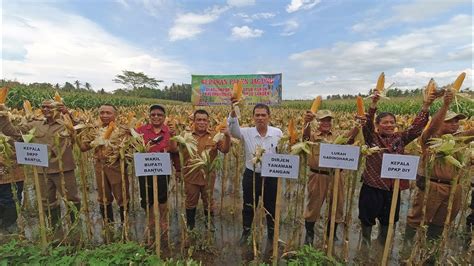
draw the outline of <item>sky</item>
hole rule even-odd
[[[28,0],[1,0],[1,78],[24,82],[48,82],[53,84],[78,81],[90,83],[95,90],[113,91],[121,86],[111,80],[124,69],[139,72],[164,81],[161,86],[177,83],[191,83],[191,74],[238,74],[283,73],[283,99],[310,99],[318,95],[366,93],[374,87],[380,73],[385,72],[387,85],[394,82],[398,88],[411,89],[425,86],[432,77],[440,85],[451,83],[462,71],[468,74],[463,86],[472,88],[473,52],[473,35],[472,2],[468,0],[414,0],[410,1],[372,0],[229,0],[225,1],[197,0]]]

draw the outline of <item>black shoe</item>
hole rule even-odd
[[[242,235],[239,241],[239,245],[242,246],[247,245],[248,243],[248,239],[251,233],[250,228],[244,228],[243,233],[242,231]]]
[[[194,209],[186,209],[186,219],[188,230],[193,230],[195,226],[195,222],[196,208],[192,208]]]
[[[307,245],[312,246],[314,242],[314,230],[315,222],[311,222],[305,221],[305,225],[306,233],[304,243],[304,245]]]

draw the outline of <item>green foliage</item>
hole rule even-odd
[[[59,91],[64,100],[66,105],[71,108],[85,108],[83,109],[96,108],[102,104],[107,103],[119,106],[130,106],[156,104],[156,103],[165,104],[183,104],[180,102],[167,100],[147,98],[142,98],[126,96],[121,96],[109,94],[101,94],[93,92],[72,90],[70,91]],[[39,107],[42,101],[46,99],[52,99],[55,92],[54,88],[43,84],[34,84],[26,85],[17,83],[13,83],[8,95],[6,104],[10,107],[17,108],[22,108],[23,100],[29,100],[33,107]]]
[[[382,99],[378,104],[378,110],[386,112],[391,112],[395,114],[403,115],[416,114],[421,108],[423,101],[421,94],[420,96],[406,97],[396,97],[389,100]],[[320,109],[328,109],[335,112],[339,112],[356,113],[356,99],[339,99],[337,100],[323,100]],[[309,110],[313,100],[296,100],[294,101],[283,101],[282,107],[287,108],[293,108],[305,110]],[[459,111],[469,116],[474,116],[474,103],[460,98],[459,103]],[[441,107],[441,100],[436,100],[431,107],[430,111],[432,114]],[[364,99],[366,110],[369,108],[370,99]],[[451,109],[454,111],[458,112],[456,104],[452,104]]]
[[[160,260],[154,255],[149,254],[144,248],[133,242],[123,243],[116,243],[100,246],[93,249],[84,249],[77,251],[72,247],[63,246],[57,247],[49,247],[43,250],[38,246],[32,245],[28,243],[23,243],[13,239],[11,242],[0,246],[0,265],[93,265],[187,265],[192,266],[200,264],[192,260],[184,261],[170,259],[165,261]]]
[[[297,252],[295,257],[288,261],[288,265],[290,266],[307,265],[343,265],[332,259],[327,257],[324,252],[317,250],[312,247],[306,245],[297,251]]]

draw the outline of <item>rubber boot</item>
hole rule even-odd
[[[159,204],[160,218],[161,241],[163,247],[167,247],[168,243],[168,208],[167,203],[162,203],[164,204]]]
[[[442,234],[444,227],[442,226],[431,224],[429,224],[427,234],[427,239],[430,240],[435,240],[439,238]]]
[[[388,231],[388,225],[380,225],[379,233],[377,239],[381,245],[385,245],[387,235]],[[395,231],[395,228],[394,229]]]
[[[407,225],[405,230],[404,241],[405,245],[411,244],[416,234],[417,229],[412,227],[408,225]]]
[[[6,206],[3,208],[2,221],[3,219],[2,225],[3,229],[7,232],[11,234],[17,232],[17,214],[15,206]]]
[[[61,240],[63,236],[62,224],[61,219],[61,211],[59,206],[50,209],[51,217],[51,227],[53,230],[53,242],[56,242]]]
[[[245,229],[243,229],[241,237],[239,241],[239,245],[242,246],[247,245],[249,243],[248,240],[251,233],[251,228],[245,227],[243,228]]]
[[[123,206],[121,207],[120,208],[120,212],[119,210],[121,222],[123,225],[125,221],[125,207]]]
[[[338,223],[335,223],[334,232],[334,241],[338,241],[339,240],[337,236],[337,231]],[[330,220],[327,226],[327,231],[326,229],[327,236],[329,239],[330,233],[330,223],[331,225]]]
[[[311,222],[305,221],[305,225],[306,233],[304,243],[304,245],[307,245],[312,246],[314,242],[314,230],[315,222]]]
[[[370,246],[371,242],[371,240],[372,226],[369,226],[361,225],[362,233],[362,243],[367,246]]]
[[[186,209],[186,217],[188,230],[193,230],[195,226],[195,222],[196,208],[192,208],[194,209]]]
[[[212,211],[210,213],[210,227],[211,225],[210,230],[211,232],[215,232],[216,228],[215,229],[214,219],[214,215]],[[204,210],[204,218],[205,216],[204,223],[207,230],[208,227],[208,212],[205,208]]]

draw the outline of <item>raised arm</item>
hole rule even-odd
[[[425,102],[424,100],[421,110],[417,115],[412,123],[412,124],[407,130],[402,133],[402,139],[403,143],[408,144],[422,134],[424,128],[428,122],[429,120],[429,108],[430,106],[436,98],[436,95],[433,94],[429,96],[429,97]]]
[[[362,129],[363,133],[366,143],[372,143],[373,137],[374,132],[375,134],[375,127],[374,122],[375,114],[377,110],[377,104],[380,98],[380,97],[377,91],[376,90],[373,96],[371,104],[367,114],[366,115],[366,121],[363,126]]]
[[[220,133],[224,133],[224,138],[217,143],[217,149],[223,153],[228,153],[230,149],[231,143],[231,137],[230,132],[227,128],[223,128]]]
[[[452,91],[451,90],[447,90],[444,95],[443,99],[443,103],[439,110],[433,115],[431,122],[427,129],[422,133],[421,140],[422,145],[428,141],[432,136],[434,134],[440,129],[443,123],[450,105],[452,102],[454,96]]]
[[[315,118],[315,114],[310,111],[308,109],[304,115],[304,120],[303,139],[306,140],[310,140],[311,134],[311,128],[310,124],[313,120]]]

